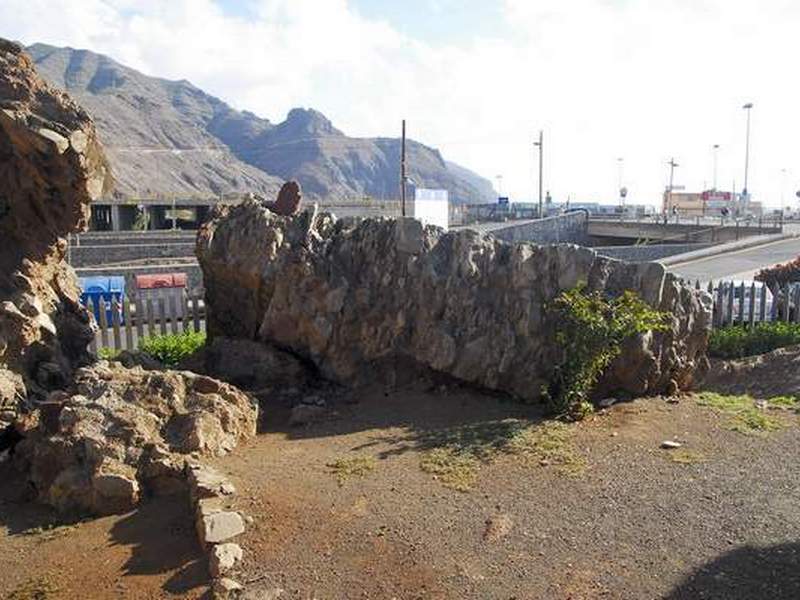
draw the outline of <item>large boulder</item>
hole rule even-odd
[[[209,335],[235,337],[277,346],[315,363],[324,375],[346,384],[383,374],[395,377],[428,368],[486,388],[503,391],[528,400],[536,400],[551,377],[560,351],[555,340],[555,314],[548,308],[559,293],[585,281],[590,289],[616,294],[628,289],[636,291],[647,303],[672,315],[670,331],[639,336],[628,343],[624,356],[611,367],[601,385],[603,390],[642,394],[691,385],[696,368],[704,362],[710,316],[703,294],[683,285],[658,264],[630,264],[600,257],[590,249],[573,246],[512,245],[471,231],[445,232],[412,219],[364,220],[349,226],[327,214],[304,213],[295,217],[281,217],[251,201],[219,213],[199,231],[197,253],[204,274]]]
[[[255,435],[258,411],[256,403],[247,395],[230,385],[188,372],[146,371],[139,367],[129,369],[120,364],[102,361],[93,366],[76,370],[74,384],[68,392],[54,392],[48,401],[40,404],[36,417],[15,452],[15,463],[29,474],[29,480],[39,499],[62,512],[74,513],[107,514],[129,510],[135,506],[143,492],[168,493],[183,490],[185,457],[219,456],[231,451],[240,441]]]
[[[78,303],[79,291],[76,278],[64,259],[67,250],[66,235],[86,228],[90,201],[108,190],[111,183],[108,166],[90,117],[64,93],[48,86],[37,76],[32,62],[17,44],[0,39],[0,367],[22,376],[29,395],[43,396],[66,385],[73,369],[89,360],[86,349],[92,334],[88,313]]]

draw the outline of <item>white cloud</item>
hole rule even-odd
[[[546,185],[556,196],[613,201],[617,176],[616,157],[625,156],[626,181],[635,202],[657,203],[667,175],[666,163],[672,155],[680,162],[677,181],[697,190],[711,179],[711,145],[720,143],[720,186],[741,185],[744,156],[744,101],[755,101],[750,189],[772,205],[780,202],[780,169],[793,170],[787,197],[800,185],[800,169],[794,149],[800,128],[800,114],[795,108],[798,86],[789,70],[789,58],[798,55],[800,11],[792,1],[691,0],[504,0],[505,36],[472,38],[465,31],[461,43],[444,45],[409,37],[383,21],[366,20],[344,0],[252,0],[250,16],[231,15],[210,0],[75,0],[71,1],[5,0],[0,5],[1,34],[30,43],[37,41],[91,48],[153,75],[190,81],[234,105],[280,121],[292,106],[312,106],[325,112],[338,127],[353,135],[396,135],[401,117],[409,120],[410,135],[440,148],[444,155],[488,175],[504,174],[504,188],[518,197],[529,198],[535,190],[533,136],[540,127],[546,130]],[[433,2],[429,18],[447,18],[450,2]]]

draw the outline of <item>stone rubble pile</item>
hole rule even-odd
[[[65,513],[109,514],[127,511],[135,507],[144,493],[171,494],[186,491],[184,465],[187,456],[198,458],[223,455],[233,449],[239,441],[255,435],[258,411],[256,404],[248,395],[228,384],[188,372],[146,371],[140,368],[127,369],[120,364],[103,362],[76,371],[74,387],[68,392],[55,392],[32,416],[23,441],[17,446],[14,459],[17,465],[27,473],[39,499]]]
[[[219,212],[199,233],[197,254],[205,278],[209,336],[227,336],[278,347],[315,364],[324,376],[348,385],[381,375],[391,381],[429,369],[484,388],[502,391],[530,401],[539,398],[561,356],[555,336],[556,314],[548,308],[559,293],[585,281],[589,289],[614,294],[633,289],[651,306],[671,314],[671,330],[632,338],[597,390],[601,398],[618,392],[638,395],[691,387],[698,368],[703,366],[711,315],[705,294],[687,287],[657,264],[631,264],[604,258],[589,249],[575,246],[512,245],[471,231],[446,232],[411,219],[368,219],[349,225],[326,213],[306,212],[294,217],[281,217],[252,201]]]
[[[195,523],[199,542],[208,556],[208,569],[213,580],[212,591],[214,597],[220,600],[234,597],[244,588],[230,576],[243,556],[243,549],[231,540],[245,532],[245,520],[241,514],[227,508],[227,504],[236,491],[232,483],[223,475],[211,467],[188,463],[186,467],[190,498],[195,516]]]

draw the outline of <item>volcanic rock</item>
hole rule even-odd
[[[446,232],[411,219],[365,220],[348,226],[331,215],[305,213],[292,218],[280,217],[251,201],[219,213],[199,231],[197,253],[203,271],[209,315],[208,335],[236,337],[283,348],[316,364],[323,375],[341,383],[355,383],[378,376],[434,370],[484,388],[502,391],[524,399],[536,400],[553,375],[562,353],[555,337],[557,315],[549,307],[558,294],[584,281],[590,291],[599,290],[615,296],[630,288],[653,307],[671,314],[669,330],[637,336],[626,343],[623,355],[609,368],[598,389],[599,398],[619,393],[638,394],[662,392],[673,380],[683,387],[691,386],[696,369],[704,364],[711,315],[705,294],[687,287],[657,264],[631,264],[601,257],[590,249],[573,246],[512,245],[471,231]]]
[[[142,489],[172,494],[184,480],[184,456],[217,456],[229,452],[240,441],[256,433],[257,408],[249,396],[227,384],[216,382],[212,392],[205,377],[186,372],[146,371],[140,368],[128,369],[119,364],[101,361],[96,366],[79,369],[70,393],[62,393],[50,419],[43,418],[44,411],[37,412],[40,421],[17,447],[15,462],[26,472],[40,499],[62,512],[108,514],[129,510],[137,504]]]
[[[0,368],[16,373],[24,380],[27,394],[43,398],[51,390],[65,387],[73,368],[88,362],[87,345],[92,336],[88,312],[78,303],[79,291],[76,278],[64,259],[67,246],[65,236],[86,228],[90,201],[109,189],[111,182],[108,167],[91,119],[68,95],[45,84],[37,75],[31,61],[17,44],[0,39]],[[9,411],[7,393],[4,388],[2,411]]]

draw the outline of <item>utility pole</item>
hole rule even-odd
[[[540,219],[544,217],[543,208],[543,131],[540,129],[538,142],[534,142],[534,146],[537,146],[539,151],[539,161],[538,192],[538,200],[539,210],[538,215]]]
[[[669,162],[670,170],[670,174],[668,192],[668,201],[664,211],[665,217],[667,214],[667,210],[672,208],[672,198],[674,178],[674,169],[679,166],[672,157]]]
[[[713,147],[713,190],[715,191],[717,190],[718,162],[718,153],[720,146],[719,144],[714,144]]]
[[[745,164],[744,183],[743,192],[742,192],[745,205],[749,204],[748,180],[749,170],[750,139],[751,111],[753,107],[753,103],[748,103],[743,106],[743,109],[747,111],[746,130],[746,147]]]
[[[407,179],[406,174],[406,122],[403,118],[402,123],[401,159],[401,183],[400,181],[401,189],[400,188],[401,195],[401,213],[404,218],[406,215],[406,183]]]

